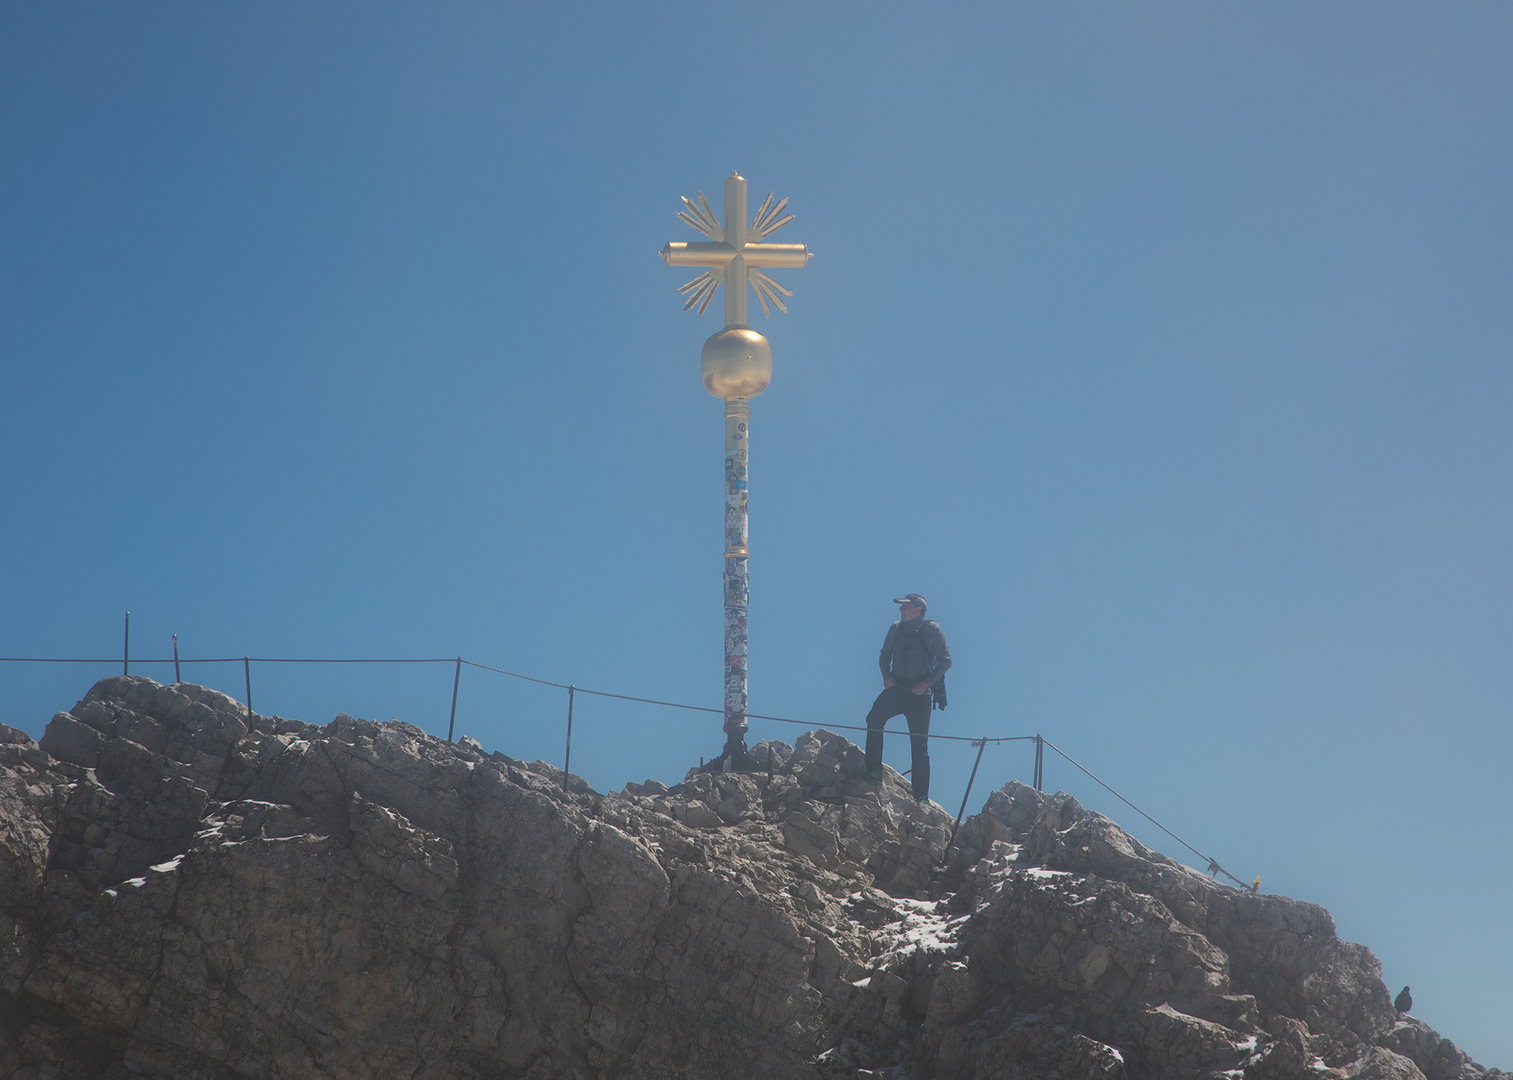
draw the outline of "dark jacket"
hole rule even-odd
[[[930,686],[939,681],[950,667],[952,662],[949,650],[939,625],[933,621],[922,618],[910,621],[910,625],[901,620],[893,623],[888,630],[880,655],[880,667],[883,675],[892,677],[896,683],[914,685],[923,682]]]

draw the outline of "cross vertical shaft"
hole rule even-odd
[[[725,240],[737,253],[724,268],[725,304],[725,329],[748,327],[746,260],[743,252],[746,242],[747,189],[745,179],[736,174],[724,182]]]

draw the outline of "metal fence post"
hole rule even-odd
[[[947,845],[948,849],[954,840],[956,833],[960,826],[975,778],[988,740],[986,736],[977,742],[978,751],[963,798],[962,803],[954,824]]]
[[[130,614],[129,610],[125,612],[125,623],[123,653],[123,675],[129,674],[129,640]]]
[[[460,655],[456,660],[456,669],[454,677],[454,685],[448,731],[448,742],[453,741],[455,718],[462,661]]]
[[[176,632],[172,637],[174,661],[175,673],[175,683],[182,683],[180,671],[180,666],[178,640]]]
[[[252,695],[250,681],[250,659],[244,655],[244,672],[246,684],[246,701],[248,713],[248,723],[250,728],[253,713],[252,706]]]
[[[572,724],[575,687],[570,684],[568,691],[567,734],[564,767],[564,775],[569,772],[571,745]]]
[[[1034,777],[1033,786],[1038,791],[1043,790],[1043,759],[1044,741],[1042,735],[1038,734],[1034,737],[1035,743]]]

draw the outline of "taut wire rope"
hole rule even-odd
[[[1206,860],[1209,872],[1213,874],[1222,873],[1242,887],[1247,887],[1244,882],[1227,871],[1211,857],[1201,852],[1131,801],[1062,750],[1048,739],[1044,739],[1044,744],[1107,790],[1158,828],[1201,859]]]

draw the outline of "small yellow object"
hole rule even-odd
[[[1260,879],[1258,875],[1251,884],[1250,889],[1251,893],[1259,894]]]

